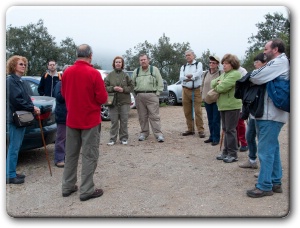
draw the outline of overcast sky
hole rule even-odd
[[[49,34],[53,36],[58,44],[67,37],[73,38],[76,45],[84,43],[91,45],[94,51],[94,62],[100,64],[104,69],[111,68],[111,62],[116,55],[124,55],[125,51],[146,40],[152,44],[156,44],[158,40],[164,34],[170,38],[171,43],[178,43],[189,42],[191,47],[200,58],[202,53],[208,49],[213,53],[222,58],[224,54],[229,53],[235,54],[241,59],[245,57],[245,52],[250,45],[247,43],[248,39],[252,34],[256,35],[258,30],[255,24],[265,21],[264,15],[276,12],[282,13],[287,19],[289,16],[289,9],[283,6],[59,6],[12,6],[7,10],[6,17],[6,26],[10,25],[18,27],[27,25],[31,23],[36,24],[40,18],[44,21],[44,25],[48,30]]]

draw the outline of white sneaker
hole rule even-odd
[[[126,140],[122,140],[121,143],[123,145],[127,145],[128,143],[128,141]]]
[[[111,140],[111,141],[108,142],[107,145],[111,146],[115,144],[115,142]]]
[[[164,137],[162,136],[158,136],[157,141],[160,142],[164,142]]]
[[[144,135],[140,135],[138,140],[140,141],[144,141],[145,140],[145,136]]]

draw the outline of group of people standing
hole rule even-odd
[[[58,125],[55,149],[55,165],[64,168],[62,182],[62,196],[67,197],[78,190],[77,181],[77,169],[80,150],[82,154],[82,164],[80,194],[81,201],[99,197],[103,194],[103,190],[95,188],[93,177],[98,162],[101,126],[101,105],[107,102],[109,92],[114,94],[114,103],[109,108],[111,120],[110,137],[107,145],[111,146],[116,144],[118,137],[122,145],[128,144],[128,120],[131,98],[130,92],[134,94],[141,129],[138,140],[143,142],[150,134],[150,125],[154,136],[159,143],[164,142],[165,138],[162,132],[159,111],[159,96],[163,89],[163,81],[158,68],[149,64],[149,58],[145,53],[139,56],[140,67],[134,70],[132,78],[124,72],[124,59],[120,56],[115,57],[112,64],[114,70],[103,80],[98,70],[94,69],[91,64],[93,52],[91,47],[85,43],[77,47],[77,59],[74,64],[65,66],[62,75],[56,72],[56,63],[53,59],[48,62],[48,72],[43,75],[38,91],[41,95],[52,96],[56,97],[57,104],[56,111],[56,118]],[[216,56],[209,56],[209,70],[203,74],[202,63],[195,60],[195,54],[191,49],[185,52],[187,63],[181,67],[179,77],[182,82],[183,110],[186,120],[187,129],[181,136],[195,135],[196,130],[200,138],[205,138],[201,104],[203,99],[208,118],[209,138],[203,142],[216,146],[220,141],[220,133],[224,132],[224,147],[221,154],[215,158],[230,164],[238,160],[238,143],[237,128],[243,101],[234,97],[236,80],[241,80],[240,63],[236,55],[226,54],[221,60]],[[265,92],[264,117],[257,119],[250,115],[246,135],[249,146],[249,161],[239,166],[243,168],[257,168],[256,157],[257,149],[260,162],[260,170],[255,188],[246,192],[249,197],[259,197],[271,195],[275,192],[282,192],[281,183],[282,174],[278,136],[283,125],[288,119],[288,113],[276,108]],[[17,110],[26,110],[39,114],[40,110],[34,106],[29,96],[23,88],[21,78],[26,71],[27,59],[21,56],[13,56],[7,62],[7,86],[8,90],[7,101],[9,109],[7,118],[9,129],[10,142],[8,149],[6,175],[7,183],[19,184],[24,182],[25,175],[16,174],[16,167],[19,150],[26,128],[16,128],[13,122],[11,113]],[[257,69],[252,72],[250,79],[253,84],[263,84],[281,75],[285,75],[289,80],[289,63],[284,51],[284,43],[277,38],[268,42],[265,47],[264,52],[255,57],[254,64]],[[214,89],[219,95],[218,101],[211,103],[205,103],[209,89]],[[220,62],[223,66],[223,70],[218,69]],[[258,146],[256,146],[256,135],[258,139]]]

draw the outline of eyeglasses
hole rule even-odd
[[[55,64],[49,64],[49,66],[55,66]]]
[[[26,64],[20,63],[17,65],[24,66],[26,67]]]
[[[209,62],[209,64],[219,64],[216,62]]]

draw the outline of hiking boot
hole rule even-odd
[[[210,139],[208,139],[203,142],[205,143],[209,143],[214,142]]]
[[[273,185],[272,190],[274,193],[282,193],[283,192],[282,187],[281,185]]]
[[[248,151],[248,146],[241,146],[240,148],[240,152],[244,152]]]
[[[216,157],[217,160],[221,160],[225,159],[228,155],[220,154]]]
[[[218,145],[220,143],[218,142],[212,142],[211,145],[214,146]]]
[[[103,190],[101,189],[95,189],[94,193],[90,194],[92,195],[80,196],[80,201],[85,201],[90,199],[99,197],[103,195]]]
[[[76,185],[74,185],[74,187],[71,191],[63,193],[62,194],[63,197],[67,197],[71,195],[73,193],[77,191],[78,191],[78,186]]]
[[[248,168],[257,169],[258,167],[257,162],[252,163],[250,160],[247,160],[247,161],[239,165],[240,168]]]
[[[183,136],[194,135],[196,133],[189,131],[185,131],[187,132],[183,132],[182,135]]]
[[[272,190],[270,191],[264,191],[259,189],[255,187],[255,188],[251,190],[247,190],[247,195],[250,197],[254,198],[258,198],[266,196],[270,196],[273,195],[273,191]]]
[[[200,138],[205,138],[205,136],[204,132],[200,132],[198,133]]]
[[[222,160],[226,163],[230,163],[238,161],[237,157],[235,157],[228,155],[227,157]]]
[[[107,143],[108,146],[112,146],[116,143],[115,142],[111,140]]]
[[[16,178],[7,178],[6,180],[6,184],[20,184],[24,183],[24,178],[14,177]]]

